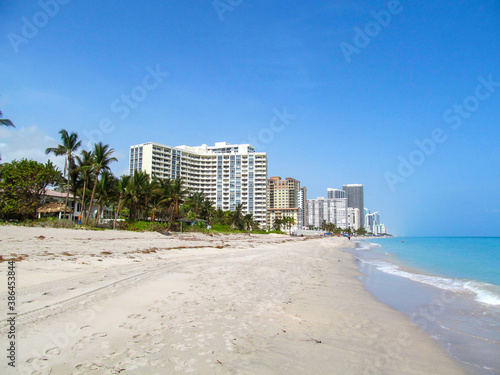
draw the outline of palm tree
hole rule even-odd
[[[156,213],[160,213],[165,206],[164,193],[162,187],[162,180],[153,175],[153,178],[149,185],[149,189],[147,202],[147,206],[151,211],[151,216],[150,221],[153,222],[156,220]]]
[[[365,228],[364,227],[360,227],[362,228],[359,228],[356,232],[357,235],[361,236],[366,235],[367,232]]]
[[[232,224],[234,224],[238,229],[242,229],[243,227],[243,205],[244,204],[240,203],[235,207],[235,209],[232,214]]]
[[[162,222],[167,218],[170,208],[172,193],[172,180],[168,178],[159,180],[155,190],[159,198],[158,205],[159,205],[159,209],[162,213]]]
[[[225,212],[220,208],[219,208],[215,211],[214,216],[214,223],[221,225],[227,224],[225,220],[226,218]]]
[[[93,156],[92,152],[89,152],[85,150],[82,150],[82,156],[76,156],[77,163],[76,170],[80,176],[80,179],[83,180],[83,185],[81,197],[81,211],[82,215],[85,215],[85,197],[87,189],[89,185],[89,180],[91,176],[92,167],[93,163]]]
[[[213,218],[216,212],[213,203],[210,199],[205,197],[201,205],[201,210],[200,217],[210,223],[211,218]]]
[[[171,189],[170,192],[170,207],[169,211],[171,212],[170,223],[168,229],[170,229],[172,223],[176,221],[179,217],[179,209],[181,204],[183,204],[188,193],[188,190],[184,188],[184,182],[180,179],[170,180]]]
[[[80,177],[83,177],[78,169],[77,165],[74,160],[71,169],[71,173],[69,173],[70,187],[70,192],[73,197],[73,207],[76,208],[78,191],[83,188],[84,180]],[[75,160],[77,157],[76,155]]]
[[[2,111],[0,111],[0,125],[9,127],[15,127],[15,126],[11,120],[2,118],[3,116]]]
[[[127,192],[127,194],[130,212],[130,220],[135,220],[138,216],[140,219],[140,214],[143,210],[143,207],[146,200],[146,194],[147,188],[150,179],[148,174],[143,171],[136,171],[130,180]]]
[[[62,144],[59,144],[57,148],[47,148],[44,153],[48,154],[52,153],[57,156],[61,156],[65,155],[65,159],[64,174],[67,180],[67,190],[65,202],[65,208],[68,204],[70,188],[70,178],[69,176],[72,172],[73,167],[75,166],[74,162],[73,155],[78,149],[81,145],[81,141],[78,141],[78,137],[77,133],[72,132],[70,135],[65,129],[61,129],[59,133],[61,137]]]
[[[0,125],[10,127],[15,127],[11,120],[7,119],[3,119],[2,116],[3,116],[1,110],[0,112]],[[1,161],[1,157],[0,155],[0,159]]]
[[[280,231],[281,229],[281,225],[285,224],[284,223],[284,219],[278,218],[277,217],[274,221],[273,229],[277,231]]]
[[[117,161],[117,159],[111,156],[114,152],[114,148],[109,148],[109,145],[104,145],[100,142],[94,145],[93,156],[94,156],[93,161],[92,169],[94,173],[95,179],[90,201],[90,207],[85,220],[85,225],[87,225],[92,208],[94,196],[98,181],[101,172],[110,170],[109,164],[114,161]]]
[[[324,219],[321,225],[321,229],[324,231],[328,230],[327,229],[328,224],[327,224],[325,220]]]
[[[254,220],[253,219],[253,214],[249,214],[251,213],[247,214],[243,217],[243,222],[244,228],[245,228],[249,231],[252,229],[255,224]]]
[[[187,205],[189,210],[194,213],[196,217],[199,216],[200,211],[205,198],[204,194],[201,192],[195,192],[191,194],[190,194],[187,200]]]
[[[293,217],[289,216],[285,217],[283,219],[285,225],[288,226],[289,233],[291,233],[291,226],[295,224],[295,219]]]
[[[103,171],[100,179],[98,182],[98,187],[96,190],[96,196],[98,204],[97,219],[97,224],[99,224],[100,217],[103,209],[104,205],[111,201],[116,190],[115,188],[117,184],[117,180],[110,171]]]
[[[113,223],[113,229],[116,229],[116,223],[119,215],[123,207],[124,199],[128,192],[129,186],[130,186],[131,176],[129,175],[122,175],[118,182],[116,186],[116,188],[118,195],[118,201],[116,209],[115,217]]]

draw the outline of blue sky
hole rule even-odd
[[[86,143],[99,138],[115,148],[119,162],[112,167],[117,176],[127,171],[128,146],[150,141],[171,145],[198,145],[224,141],[241,144],[257,140],[258,150],[268,152],[269,176],[296,177],[308,188],[309,199],[326,195],[327,187],[340,188],[343,184],[360,183],[365,184],[365,206],[379,213],[391,232],[400,235],[500,235],[500,131],[500,2],[486,0],[423,2],[411,1],[263,1],[259,0],[181,1],[126,1],[86,2],[49,0],[45,1],[1,2],[0,110],[16,124],[16,129],[0,129],[0,150],[4,162],[23,156],[45,161],[44,148],[57,144],[61,127],[78,133]],[[285,124],[274,117],[285,110],[289,114]]]

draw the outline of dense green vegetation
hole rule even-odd
[[[242,204],[237,205],[233,211],[216,210],[211,201],[200,192],[189,192],[181,179],[160,179],[138,170],[133,176],[125,175],[118,178],[111,173],[110,164],[118,160],[113,156],[115,151],[107,145],[97,142],[91,151],[80,149],[81,143],[77,134],[63,129],[59,133],[61,137],[61,144],[54,148],[48,148],[45,153],[65,157],[64,172],[58,171],[49,161],[46,165],[33,161],[24,160],[0,165],[0,218],[4,220],[17,220],[36,219],[36,210],[40,207],[42,194],[48,186],[53,186],[66,194],[65,205],[68,205],[70,193],[73,197],[73,206],[80,202],[82,209],[82,224],[86,226],[107,226],[115,229],[168,231],[175,230],[187,230],[206,231],[209,225],[211,231],[223,232],[260,231],[251,214],[243,214],[244,208]],[[55,224],[54,220],[41,220],[43,224]],[[95,217],[90,217],[94,206],[97,211]],[[101,215],[105,209],[107,215]],[[101,216],[106,216],[105,220],[101,220]],[[69,225],[66,219],[64,226]]]
[[[323,222],[320,227],[317,228],[311,225],[309,227],[310,230],[321,230],[337,235],[343,234],[348,235],[355,235],[362,236],[367,235],[367,230],[363,227],[357,230],[352,230],[351,228],[343,229],[339,227],[336,227],[335,224],[323,221]]]
[[[1,165],[0,170],[0,218],[23,220],[36,218],[41,199],[47,186],[57,184],[61,181],[62,176],[55,166],[49,161],[45,164],[30,160],[23,159],[20,161],[15,161]]]

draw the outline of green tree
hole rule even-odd
[[[162,221],[167,220],[169,215],[169,211],[170,205],[172,201],[171,199],[172,195],[172,180],[168,178],[159,180],[157,185],[155,189],[158,195],[158,209],[162,217]]]
[[[119,179],[117,183],[116,188],[118,199],[117,205],[116,208],[115,217],[113,223],[113,229],[116,229],[116,223],[124,204],[125,198],[129,192],[129,188],[131,179],[131,175],[122,175],[120,179]]]
[[[189,195],[186,201],[187,210],[193,212],[195,215],[195,217],[199,217],[202,206],[205,199],[204,193],[200,192],[194,192]]]
[[[357,231],[356,229],[356,234],[360,236],[363,236],[367,234],[367,232],[365,228],[363,227],[359,228]]]
[[[295,220],[294,218],[290,216],[287,216],[283,218],[283,222],[288,228],[289,233],[291,233],[291,226],[295,224]]]
[[[62,178],[61,172],[49,161],[45,164],[39,163],[32,160],[23,159],[20,161],[15,161],[3,164],[0,169],[0,215],[6,219],[25,219],[29,218],[36,219],[37,215],[37,210],[41,204],[42,198],[48,186],[58,184]]]
[[[118,160],[112,156],[114,152],[113,148],[109,149],[109,145],[104,145],[100,142],[94,145],[92,170],[94,174],[95,179],[90,200],[90,207],[85,220],[85,225],[87,225],[92,208],[95,192],[99,178],[100,174],[104,171],[109,171],[110,169],[109,164],[114,161]]]
[[[216,212],[212,201],[209,199],[205,197],[201,205],[201,210],[200,217],[210,223]]]
[[[281,227],[284,223],[284,220],[281,218],[277,218],[274,220],[273,229],[277,231],[281,231]]]
[[[188,190],[184,186],[184,182],[180,179],[170,180],[170,197],[168,197],[169,205],[170,218],[170,222],[168,230],[174,222],[179,219],[180,215],[179,214],[181,205],[184,203],[188,193]]]
[[[321,225],[321,230],[326,231],[328,226],[328,225],[324,219]]]
[[[109,204],[114,198],[116,191],[117,180],[110,171],[103,171],[97,185],[96,194],[96,199],[98,204],[97,219],[97,224],[99,224],[100,217],[104,206]]]
[[[214,224],[223,225],[227,224],[226,223],[226,215],[224,211],[220,208],[219,208],[215,211],[214,215],[214,219],[213,220]]]
[[[243,224],[245,229],[249,231],[250,231],[257,226],[253,218],[253,214],[249,214],[251,213],[247,214],[243,217]]]
[[[91,173],[92,175],[93,156],[92,152],[90,152],[83,150],[81,156],[76,156],[76,165],[75,169],[83,183],[82,191],[80,195],[81,197],[81,207],[82,216],[85,216],[85,199],[87,190],[90,183]]]
[[[132,221],[136,220],[140,215],[143,210],[144,203],[146,199],[145,192],[149,183],[149,176],[146,172],[142,171],[136,171],[131,178],[128,189],[127,194],[127,198],[129,209],[130,215],[129,219]]]
[[[73,155],[78,149],[81,145],[81,141],[78,141],[78,137],[77,133],[72,132],[70,135],[65,129],[62,129],[58,132],[61,136],[61,143],[55,148],[47,148],[44,153],[48,154],[52,153],[58,156],[65,156],[64,176],[67,180],[67,189],[65,202],[65,206],[69,205],[68,204],[70,188],[70,179],[69,175],[72,173],[72,169],[75,165]]]
[[[72,169],[71,167],[72,171],[69,175],[70,183],[70,193],[72,194],[73,198],[73,207],[76,208],[78,192],[82,189],[83,189],[84,182],[78,170],[76,163],[74,163]]]
[[[243,212],[243,204],[239,203],[235,208],[233,212],[232,213],[232,224],[241,231],[244,227],[243,218],[244,217]]]

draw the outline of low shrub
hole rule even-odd
[[[30,220],[23,222],[23,225],[28,226],[38,227],[57,228],[74,228],[77,226],[76,225],[73,221],[69,219],[47,218],[42,218],[32,221]]]
[[[161,233],[165,233],[168,226],[168,223],[153,222],[141,221],[135,222],[118,222],[118,228],[122,230],[135,231],[142,232],[155,231]]]

